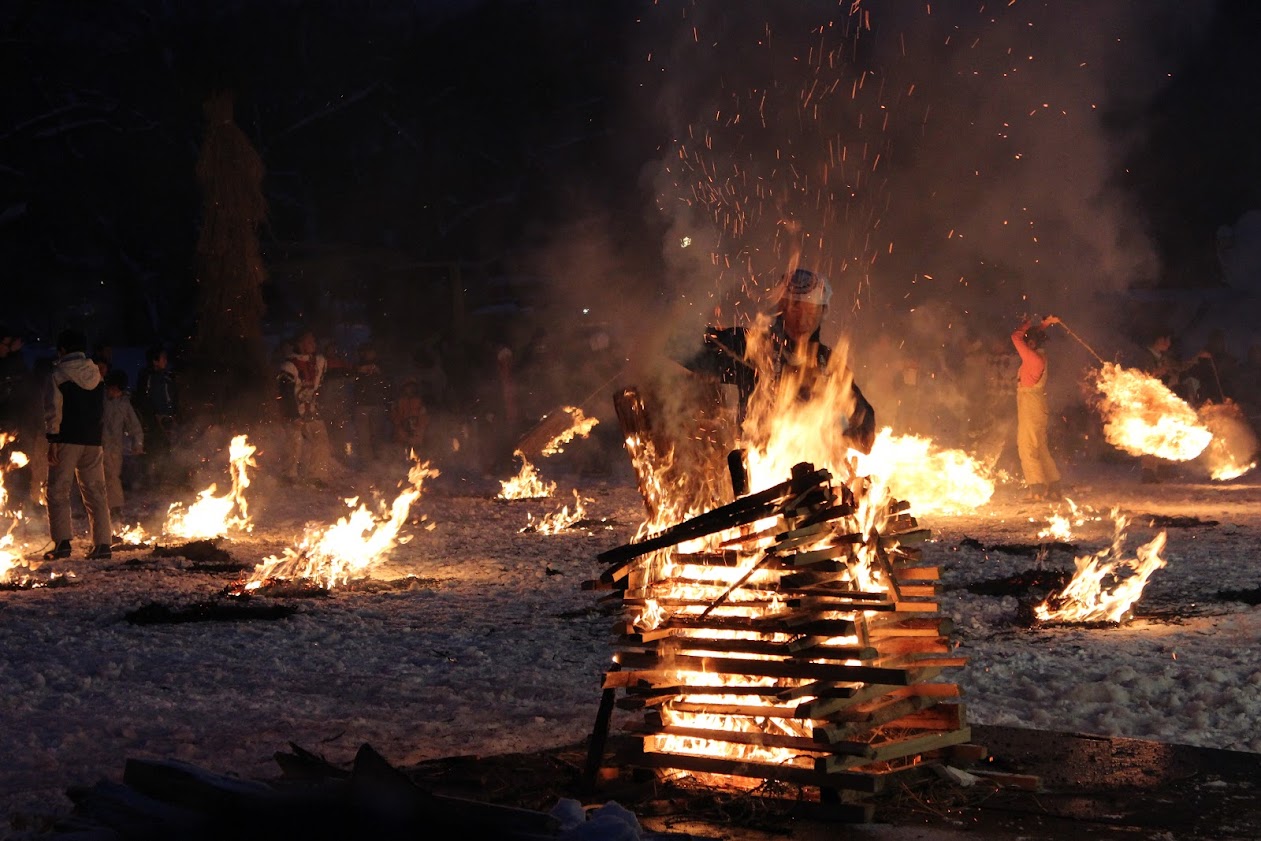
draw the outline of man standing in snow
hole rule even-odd
[[[70,491],[73,481],[77,478],[92,534],[94,546],[87,559],[107,559],[111,556],[112,526],[109,515],[105,481],[102,439],[104,388],[98,366],[85,356],[86,336],[78,330],[64,330],[57,339],[57,361],[47,382],[43,399],[46,437],[48,441],[48,466],[47,501],[50,532],[55,547],[44,555],[45,560],[65,559],[71,555],[72,525]]]
[[[1017,448],[1030,501],[1058,500],[1062,497],[1061,477],[1048,445],[1049,411],[1046,392],[1046,353],[1042,346],[1045,341],[1045,328],[1060,321],[1056,316],[1048,316],[1035,327],[1028,317],[1011,333],[1011,340],[1021,360],[1017,375]]]

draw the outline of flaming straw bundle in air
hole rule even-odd
[[[539,449],[540,456],[549,456],[562,452],[565,445],[577,437],[586,438],[599,420],[586,417],[579,407],[567,406],[561,410],[545,417],[526,438],[542,433],[545,437]],[[556,483],[542,480],[533,464],[529,461],[524,447],[514,450],[514,456],[521,460],[522,465],[516,476],[501,482],[501,491],[497,496],[501,499],[522,499],[552,497],[556,492]],[[565,424],[564,428],[553,432],[559,424]]]
[[[1112,363],[1104,363],[1095,376],[1096,387],[1103,396],[1098,406],[1104,420],[1104,434],[1107,442],[1132,455],[1151,455],[1174,461],[1187,461],[1198,456],[1209,444],[1212,434],[1189,405],[1154,376]]]
[[[224,496],[215,496],[216,485],[212,484],[198,494],[198,500],[185,510],[180,503],[173,503],[168,512],[168,518],[164,528],[165,533],[190,540],[207,539],[222,535],[232,528],[250,531],[253,527],[249,520],[248,507],[244,491],[250,484],[248,468],[257,466],[253,459],[256,448],[247,443],[247,435],[238,435],[232,439],[229,450],[232,491]]]
[[[1035,609],[1036,618],[1043,621],[1080,622],[1120,622],[1140,596],[1151,574],[1168,563],[1160,554],[1166,544],[1166,533],[1162,531],[1148,543],[1137,548],[1135,559],[1123,558],[1128,519],[1114,511],[1115,529],[1112,545],[1095,554],[1075,558],[1076,572],[1060,594],[1053,595]]]
[[[352,512],[330,527],[309,529],[297,548],[286,548],[282,557],[270,556],[257,566],[243,588],[247,591],[255,589],[272,580],[307,580],[316,582],[327,589],[346,584],[352,579],[365,577],[372,567],[385,560],[396,545],[407,540],[399,537],[399,531],[408,519],[412,504],[420,497],[424,480],[439,475],[438,470],[429,468],[428,463],[415,462],[409,472],[407,487],[396,497],[384,518],[376,517],[357,499],[346,500]]]

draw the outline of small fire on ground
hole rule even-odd
[[[584,501],[577,489],[573,490],[574,504],[571,511],[569,505],[565,505],[558,511],[546,515],[536,522],[533,515],[527,514],[528,521],[526,526],[519,530],[521,533],[530,532],[545,534],[556,534],[585,519],[586,515]]]
[[[1131,558],[1124,556],[1128,518],[1114,510],[1114,535],[1111,545],[1092,555],[1075,558],[1076,573],[1060,593],[1051,596],[1042,604],[1033,608],[1036,618],[1045,622],[1121,622],[1128,616],[1131,608],[1141,595],[1151,575],[1168,563],[1161,553],[1166,545],[1166,531],[1161,531],[1152,540],[1136,549],[1135,556]]]
[[[1066,543],[1072,541],[1074,534],[1074,528],[1080,527],[1089,521],[1096,521],[1102,519],[1088,506],[1080,506],[1071,499],[1066,498],[1064,502],[1065,510],[1061,510],[1058,505],[1047,519],[1047,523],[1037,534],[1038,539],[1057,541]]]
[[[207,539],[223,535],[230,530],[252,531],[245,491],[250,485],[249,468],[258,466],[252,458],[257,449],[247,441],[247,435],[237,435],[230,441],[229,458],[232,486],[229,492],[221,496],[214,495],[217,487],[214,483],[199,493],[197,500],[186,509],[179,502],[171,504],[163,533],[190,540]]]
[[[398,534],[410,517],[411,505],[421,497],[424,480],[440,475],[425,462],[416,461],[408,473],[408,484],[380,516],[374,514],[358,498],[345,501],[352,511],[332,526],[308,528],[298,546],[286,548],[281,556],[270,556],[258,565],[248,579],[231,589],[233,595],[244,595],[276,582],[308,581],[328,590],[368,576],[373,568],[388,558],[392,548],[411,539]]]
[[[186,507],[180,501],[169,505],[166,520],[162,528],[162,535],[189,540],[205,540],[222,536],[233,530],[251,532],[254,526],[250,519],[246,490],[251,484],[249,469],[258,467],[253,458],[257,448],[249,443],[246,435],[236,435],[231,440],[228,453],[232,488],[225,495],[216,495],[217,484],[212,484],[200,492],[196,501]],[[127,545],[143,546],[157,539],[138,523],[131,525],[116,524],[116,541]]]
[[[23,559],[13,548],[15,542],[13,532],[21,521],[23,514],[21,510],[12,508],[2,475],[12,469],[21,468],[29,462],[25,453],[13,450],[0,468],[0,511],[11,520],[4,534],[0,539],[0,582],[5,582],[9,580]],[[0,432],[0,449],[6,448],[15,441],[15,437],[5,432]]]

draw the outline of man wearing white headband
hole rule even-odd
[[[784,279],[777,300],[776,313],[767,330],[766,342],[750,341],[750,327],[711,328],[706,331],[704,349],[683,364],[693,371],[718,377],[721,382],[737,384],[739,392],[742,423],[750,399],[758,383],[760,372],[772,374],[776,379],[788,368],[809,374],[802,379],[801,398],[809,398],[809,385],[815,375],[826,373],[833,350],[820,341],[821,324],[832,294],[831,286],[826,277],[806,269],[796,269]],[[852,410],[841,421],[849,446],[868,453],[875,437],[875,411],[856,384],[851,382]],[[750,347],[766,348],[768,359],[754,358]]]

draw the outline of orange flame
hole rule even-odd
[[[586,438],[598,423],[598,419],[586,417],[580,408],[567,405],[562,411],[570,415],[571,421],[571,426],[555,436],[542,448],[541,453],[546,456],[562,452],[565,445],[576,437]]]
[[[1093,555],[1075,558],[1076,572],[1060,594],[1051,596],[1042,604],[1035,607],[1035,616],[1043,621],[1084,622],[1101,621],[1120,622],[1141,595],[1151,574],[1168,564],[1161,554],[1166,542],[1166,533],[1162,531],[1148,543],[1137,548],[1134,560],[1123,557],[1128,519],[1114,511],[1115,529],[1112,545]]]
[[[1212,433],[1213,438],[1203,455],[1212,479],[1222,481],[1239,477],[1255,468],[1259,440],[1241,409],[1229,399],[1220,404],[1208,403],[1200,407],[1198,414],[1200,419]]]
[[[564,505],[559,511],[546,515],[535,524],[533,515],[527,515],[528,519],[527,525],[519,531],[524,532],[535,532],[543,534],[556,534],[582,520],[587,516],[583,500],[576,489],[572,491],[574,498],[574,507],[572,512],[568,505]]]
[[[421,496],[424,480],[439,475],[438,470],[429,468],[428,463],[415,462],[409,472],[408,485],[393,501],[387,516],[378,518],[356,499],[346,500],[352,512],[329,528],[309,528],[296,548],[287,547],[281,557],[270,556],[256,567],[245,586],[245,590],[253,590],[272,580],[309,580],[317,582],[327,589],[349,583],[352,579],[365,577],[374,566],[386,559],[393,547],[408,540],[397,536],[409,517],[411,506]]]
[[[173,503],[169,508],[164,533],[189,540],[206,539],[220,536],[232,529],[251,531],[253,526],[249,518],[247,501],[244,493],[250,484],[248,468],[257,466],[253,459],[256,448],[247,443],[247,435],[238,435],[232,439],[229,449],[230,469],[232,480],[232,490],[224,496],[215,496],[216,485],[212,484],[198,494],[198,500],[184,510],[181,503]]]
[[[507,480],[501,480],[501,491],[496,498],[507,500],[553,497],[557,487],[555,482],[544,482],[531,462],[527,460],[523,453],[517,451],[513,454],[521,459],[522,465],[517,475]]]
[[[551,497],[556,493],[556,482],[544,482],[539,475],[537,470],[522,450],[514,450],[514,456],[521,459],[522,465],[516,476],[500,482],[501,490],[496,498],[508,500]],[[540,448],[541,456],[549,456],[563,452],[564,446],[576,437],[586,438],[597,424],[599,419],[586,417],[579,407],[566,406],[560,411],[570,417],[570,425],[554,435]]]
[[[8,528],[0,540],[0,581],[7,581],[13,571],[24,558],[10,548],[16,543],[12,533],[23,517],[22,510],[11,510],[7,489],[3,481],[3,474],[10,470],[25,466],[29,462],[24,452],[14,450],[10,454],[8,463],[0,471],[0,512],[4,512],[11,519]],[[16,440],[16,436],[0,431],[0,449]]]
[[[994,494],[995,483],[988,469],[966,452],[956,449],[940,449],[929,439],[912,435],[894,435],[887,426],[878,435],[869,455],[858,454],[858,469],[864,475],[888,476],[889,492],[896,498],[910,501],[917,513],[955,514],[973,511],[988,503]]]
[[[1104,420],[1105,439],[1114,446],[1132,455],[1151,455],[1175,461],[1187,461],[1199,455],[1209,444],[1212,434],[1201,422],[1192,408],[1154,376],[1111,363],[1105,363],[1095,376],[1096,387],[1104,395],[1098,404]]]
[[[1047,525],[1038,532],[1037,537],[1044,540],[1048,539],[1063,542],[1070,542],[1073,538],[1073,529],[1082,525],[1088,521],[1102,519],[1092,513],[1093,509],[1088,506],[1079,506],[1071,499],[1066,498],[1064,502],[1067,507],[1067,511],[1060,511],[1058,505],[1047,520]]]

